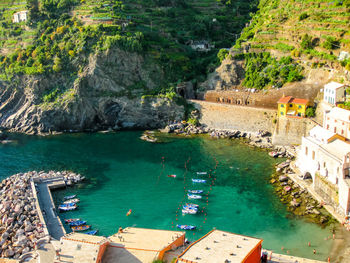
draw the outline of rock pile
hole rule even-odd
[[[36,172],[20,173],[3,180],[0,184],[0,257],[11,258],[17,259],[22,255],[33,250],[36,242],[45,236],[43,227],[38,214],[35,204],[35,199],[32,192],[31,183],[31,178],[42,178],[63,177],[67,184],[76,182],[81,180],[82,176],[69,172],[55,172],[51,171],[47,173],[43,172]]]
[[[293,172],[290,166],[291,162],[292,161],[288,160],[277,165],[276,170],[276,174],[273,174],[270,183],[274,185],[276,192],[280,199],[282,203],[286,204],[289,211],[298,216],[302,216],[313,222],[323,225],[326,225],[332,223],[332,218],[330,214],[324,209],[322,205],[315,200],[306,189],[302,189],[288,177],[288,174]]]

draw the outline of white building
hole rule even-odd
[[[339,83],[335,82],[330,82],[324,86],[324,101],[329,103],[330,104],[334,105],[338,102],[342,102],[345,100],[346,94],[346,85],[344,84]]]
[[[22,11],[15,13],[13,16],[13,23],[17,23],[25,21],[27,21],[28,17],[28,11]]]
[[[345,215],[349,214],[350,210],[350,179],[349,175],[350,161],[350,142],[343,137],[317,125],[310,132],[310,136],[302,138],[302,144],[299,150],[296,164],[305,177],[311,177],[313,182],[313,187],[326,201],[335,206]]]
[[[350,139],[350,111],[342,108],[335,107],[330,110],[331,111],[325,112],[324,121],[324,127],[328,130],[334,133],[336,133]]]

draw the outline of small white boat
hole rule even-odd
[[[71,199],[63,202],[63,204],[67,204],[76,203],[80,202],[80,199],[78,198],[74,198],[76,199]]]
[[[77,195],[69,195],[71,196],[66,196],[65,195],[64,200],[68,200],[71,199],[76,198]]]
[[[196,214],[198,210],[194,209],[182,209],[182,213],[185,214]]]
[[[191,194],[187,194],[189,200],[190,199],[201,199],[202,197],[203,196]]]
[[[195,183],[206,183],[206,180],[202,179],[192,179],[192,182]]]
[[[206,172],[197,172],[198,175],[206,175],[208,173]]]

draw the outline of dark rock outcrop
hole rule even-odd
[[[163,80],[161,69],[146,58],[137,54],[114,49],[102,54],[97,54],[89,58],[87,65],[83,68],[75,79],[66,75],[58,74],[47,76],[24,76],[11,83],[0,82],[0,127],[14,131],[32,134],[59,131],[77,131],[98,130],[110,128],[116,129],[125,128],[155,128],[164,127],[169,121],[182,119],[185,108],[165,97],[155,97],[149,96],[142,98],[143,94],[158,87]],[[60,90],[49,100],[44,101],[45,96],[56,89]]]

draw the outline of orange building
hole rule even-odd
[[[228,262],[257,263],[261,263],[261,258],[262,240],[260,239],[235,234],[218,230],[213,230],[190,245],[183,253],[179,255],[175,262],[198,263]]]

